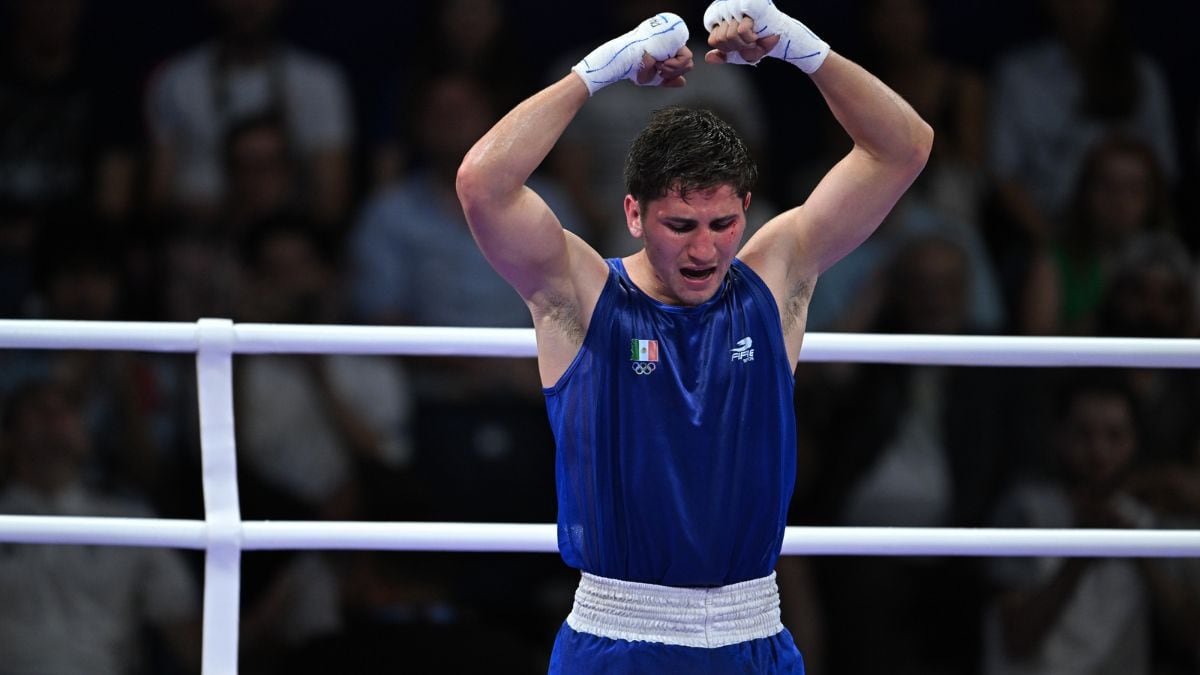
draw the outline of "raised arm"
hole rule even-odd
[[[588,317],[607,277],[607,268],[599,255],[579,238],[565,231],[543,200],[525,184],[545,158],[573,118],[592,95],[607,85],[628,79],[640,85],[683,86],[683,75],[692,68],[691,54],[684,46],[689,35],[683,21],[673,14],[660,14],[641,23],[637,28],[598,47],[573,68],[570,74],[518,105],[477,142],[464,159],[457,175],[457,191],[475,240],[495,270],[513,286],[530,307],[539,341],[539,359],[544,383],[552,383],[571,360],[586,330]]]
[[[767,56],[787,61],[810,75],[836,118],[854,142],[854,148],[827,173],[805,203],[771,220],[747,245],[741,256],[765,277],[786,310],[796,292],[810,289],[817,276],[865,240],[871,234],[924,167],[932,145],[933,131],[906,102],[866,70],[836,53],[798,21],[782,13],[770,0],[719,0],[711,5],[704,19],[713,50],[705,58],[710,63],[754,63]]]
[[[476,241],[497,272],[509,282],[527,302],[536,303],[541,292],[561,281],[567,265],[567,235],[546,203],[526,185],[527,180],[545,158],[569,123],[588,99],[588,90],[579,76],[570,74],[520,104],[484,135],[466,155],[457,175],[457,193]]]
[[[632,31],[599,47],[581,61],[570,74],[518,105],[490,130],[467,154],[458,172],[457,189],[474,236],[492,265],[529,302],[536,305],[539,293],[560,282],[566,267],[571,243],[547,205],[524,184],[554,146],[565,129],[591,95],[608,85],[627,78],[641,85],[683,86],[683,74],[691,68],[690,52],[683,46],[689,33],[680,17],[663,13],[645,21]]]

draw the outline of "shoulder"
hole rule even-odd
[[[806,218],[804,206],[800,205],[770,220],[753,235],[738,254],[738,258],[758,276],[782,306],[787,299],[798,294],[806,299],[810,295],[817,276],[817,262],[800,250],[797,232]]]

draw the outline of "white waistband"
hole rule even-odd
[[[774,572],[769,576],[722,587],[706,588],[681,588],[617,580],[583,573],[567,623],[574,630],[607,638],[706,648],[714,648],[775,635],[783,630],[780,615],[780,603]]]

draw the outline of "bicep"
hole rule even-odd
[[[489,202],[485,205],[465,205],[466,216],[473,235],[482,252],[494,269],[528,301],[549,286],[569,277],[569,265],[566,234],[559,220],[542,198],[530,188],[524,187],[515,192],[506,202]]]
[[[796,222],[790,228],[796,239],[795,251],[801,258],[798,266],[808,274],[821,274],[868,238],[888,214],[919,173],[919,168],[899,167],[878,161],[857,147],[830,170],[815,188],[804,206],[793,211]]]

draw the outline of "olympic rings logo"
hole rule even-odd
[[[654,372],[657,364],[653,362],[634,362],[632,365],[634,372],[639,375],[648,375]]]

